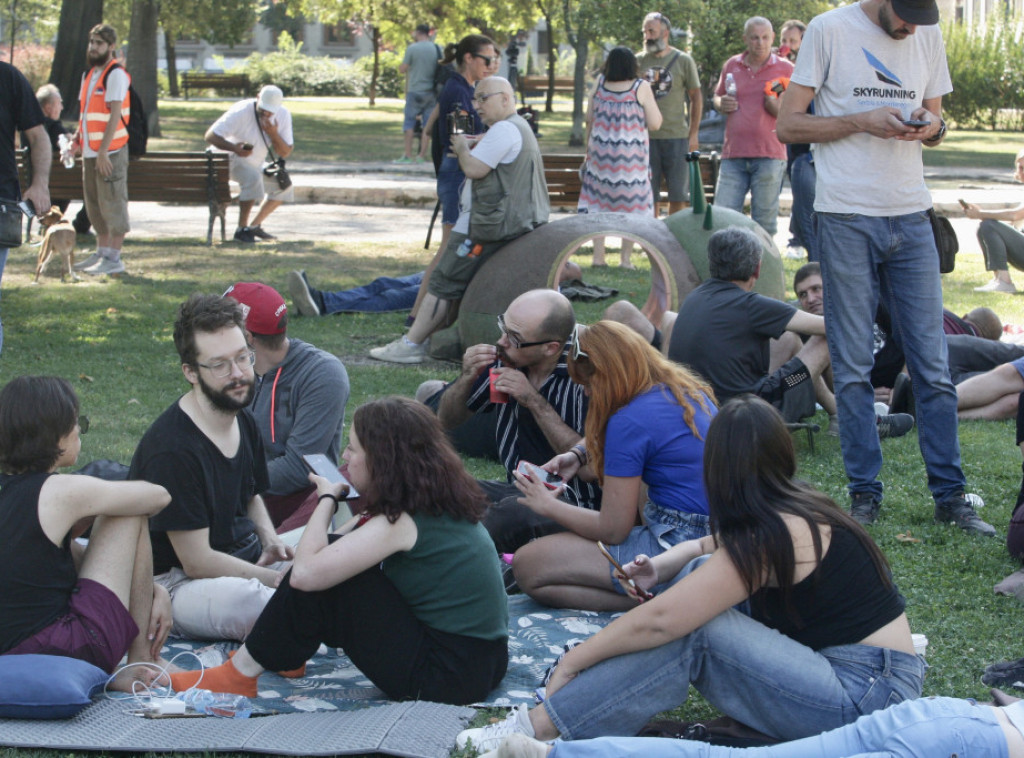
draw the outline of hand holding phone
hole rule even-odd
[[[602,542],[598,540],[597,546],[607,560],[625,579],[630,588],[635,590],[640,601],[648,600],[652,599],[655,595],[647,590],[641,588],[630,578],[621,565],[611,554]]]
[[[359,494],[351,483],[338,471],[337,466],[330,461],[325,454],[304,454],[303,459],[308,468],[315,474],[322,477],[332,484],[342,483],[348,488],[343,499],[348,500],[358,498]]]
[[[963,198],[959,198],[958,201],[964,210],[968,210],[970,207],[969,203],[965,200]]]
[[[928,126],[932,122],[918,119],[908,119],[901,122],[906,126],[914,128],[919,128]]]
[[[521,460],[516,469],[517,473],[533,481],[539,482],[543,484],[550,490],[555,490],[564,484],[564,479],[557,474],[551,473],[534,464]]]

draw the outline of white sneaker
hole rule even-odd
[[[1015,285],[1011,282],[1006,282],[998,278],[993,278],[988,284],[974,288],[974,292],[991,292],[1014,293],[1017,291]]]
[[[480,758],[546,758],[551,748],[548,744],[531,738],[521,733],[511,735],[503,741],[497,750],[484,754]]]
[[[101,255],[97,252],[93,252],[90,256],[83,260],[76,262],[73,266],[74,271],[81,271],[97,264],[101,259]]]
[[[112,275],[124,273],[126,269],[122,260],[114,260],[106,258],[101,258],[98,262],[89,268],[83,269],[82,273],[89,275]]]
[[[427,343],[418,345],[408,345],[403,338],[399,338],[385,346],[371,349],[369,354],[372,358],[382,361],[403,364],[420,364],[426,359]]]
[[[456,747],[461,750],[466,748],[469,742],[478,756],[486,752],[496,751],[505,739],[514,734],[522,734],[534,739],[535,734],[528,715],[528,708],[526,704],[520,704],[511,711],[504,721],[477,728],[468,729],[461,732],[456,739]]]

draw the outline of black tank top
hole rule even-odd
[[[4,540],[4,548],[0,553],[0,629],[0,653],[5,652],[50,624],[66,610],[77,576],[70,550],[70,538],[66,535],[61,546],[54,545],[44,533],[38,519],[38,494],[50,473],[34,473],[8,477],[0,491],[0,532]]]
[[[826,647],[857,643],[902,614],[905,607],[905,600],[893,584],[886,585],[878,573],[870,554],[858,537],[845,529],[834,527],[830,544],[820,564],[811,574],[791,588],[790,605],[787,609],[780,588],[764,587],[751,597],[751,615],[758,621],[815,650]]]

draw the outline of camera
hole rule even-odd
[[[458,110],[448,114],[447,119],[448,135],[462,134],[472,134],[474,131],[474,121],[470,114],[464,111]]]

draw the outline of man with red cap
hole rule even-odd
[[[308,481],[308,470],[301,456],[322,452],[335,464],[338,459],[346,404],[350,393],[349,379],[345,367],[337,357],[300,340],[287,336],[288,311],[285,301],[275,289],[261,283],[241,282],[231,286],[224,295],[241,303],[250,343],[255,354],[255,393],[249,408],[260,430],[271,484],[262,497],[274,524],[281,531],[304,525],[316,503],[315,489]]]

